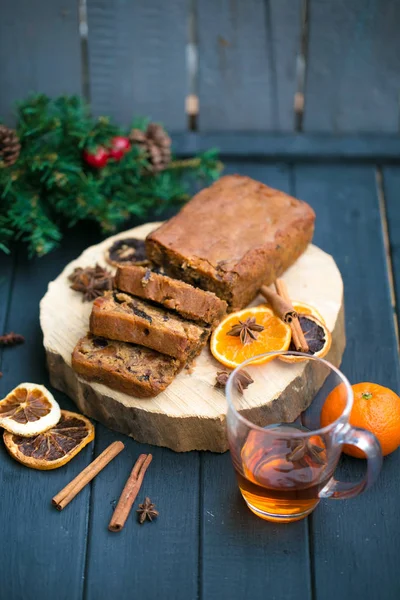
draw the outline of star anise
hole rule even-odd
[[[151,521],[155,518],[157,518],[159,514],[154,505],[148,497],[146,497],[144,503],[139,505],[139,509],[136,511],[139,515],[139,521],[142,525],[146,519]]]
[[[235,378],[236,387],[241,394],[243,394],[243,391],[248,388],[249,385],[254,382],[254,381],[247,371],[243,370],[238,372]],[[219,371],[216,375],[216,382],[215,387],[224,388],[226,385],[229,375],[228,371]]]
[[[10,333],[0,336],[0,346],[12,346],[24,343],[25,339],[22,335],[14,333],[15,332],[10,332]]]
[[[69,280],[72,281],[71,289],[82,293],[83,297],[82,301],[91,301],[98,297],[103,295],[105,291],[113,289],[113,276],[111,272],[97,264],[93,267],[87,267],[83,269],[78,267],[73,272],[69,277]]]
[[[248,317],[245,322],[240,320],[237,324],[233,325],[231,329],[227,333],[227,335],[240,337],[240,340],[243,345],[253,342],[252,341],[257,339],[257,332],[261,332],[265,328],[261,325],[256,323],[255,317]]]
[[[318,445],[312,443],[308,440],[292,441],[291,444],[291,450],[286,456],[286,460],[290,462],[299,462],[303,466],[307,466],[308,463],[304,462],[307,455],[312,461],[318,465],[324,465],[326,461],[319,455],[324,452],[325,448]]]

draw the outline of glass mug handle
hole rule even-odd
[[[373,434],[363,429],[347,426],[345,429],[340,431],[335,441],[339,444],[346,444],[353,445],[364,452],[367,458],[367,472],[364,478],[358,483],[342,482],[332,478],[324,488],[319,493],[319,498],[345,499],[355,497],[370,487],[376,480],[379,474],[382,464],[382,456],[380,444]]]

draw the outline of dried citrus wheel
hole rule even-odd
[[[246,360],[260,354],[288,349],[291,338],[291,332],[290,327],[275,315],[271,309],[264,306],[260,306],[242,310],[227,316],[217,327],[213,333],[210,346],[213,356],[220,362],[230,368],[234,368]],[[256,362],[261,363],[266,362],[272,358],[268,357]]]
[[[308,315],[312,315],[317,318],[320,322],[325,323],[324,319],[318,310],[313,306],[309,304],[302,302],[292,301],[292,305],[298,314]]]
[[[62,410],[60,420],[53,428],[34,437],[25,437],[5,431],[3,437],[7,449],[11,456],[21,463],[31,468],[42,470],[49,470],[59,468],[68,462],[94,439],[94,426],[85,416],[68,411]]]
[[[44,386],[30,383],[23,383],[12,390],[4,399],[0,401],[0,426],[12,433],[18,434],[27,437],[36,435],[47,430],[55,425],[60,420],[60,408],[53,396]]]
[[[332,340],[332,336],[325,323],[314,316],[310,314],[299,314],[299,322],[305,338],[309,347],[309,354],[316,357],[322,358],[327,355],[330,349]],[[286,362],[301,362],[308,359],[296,356],[284,355],[279,357],[279,359]],[[295,351],[295,347],[292,341],[288,349]]]

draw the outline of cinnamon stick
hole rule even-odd
[[[305,352],[309,352],[309,348],[303,332],[301,328],[299,320],[297,315],[290,324],[292,335],[292,340],[295,347],[296,351]],[[275,287],[278,294],[280,296],[287,302],[291,304],[290,296],[289,295],[286,284],[282,279],[277,279],[275,283]]]
[[[288,302],[280,295],[264,285],[260,288],[260,292],[269,303],[273,311],[277,314],[280,319],[289,324],[291,323],[293,319],[297,317],[297,313],[294,309],[292,305]]]
[[[60,511],[64,509],[87,484],[110,462],[124,449],[124,445],[120,440],[109,445],[101,454],[80,473],[52,499],[52,504]]]
[[[136,462],[126,483],[120,497],[109,524],[108,529],[113,532],[118,532],[123,528],[134,502],[140,490],[146,471],[152,460],[152,455],[141,454]]]

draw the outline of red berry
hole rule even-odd
[[[109,156],[115,160],[119,160],[123,157],[125,153],[129,151],[131,147],[128,137],[117,136],[111,139],[111,146],[109,150]]]
[[[87,150],[83,150],[83,157],[86,163],[95,168],[101,169],[101,168],[105,167],[108,161],[109,155],[107,151],[103,146],[99,146],[94,153],[90,152]]]

